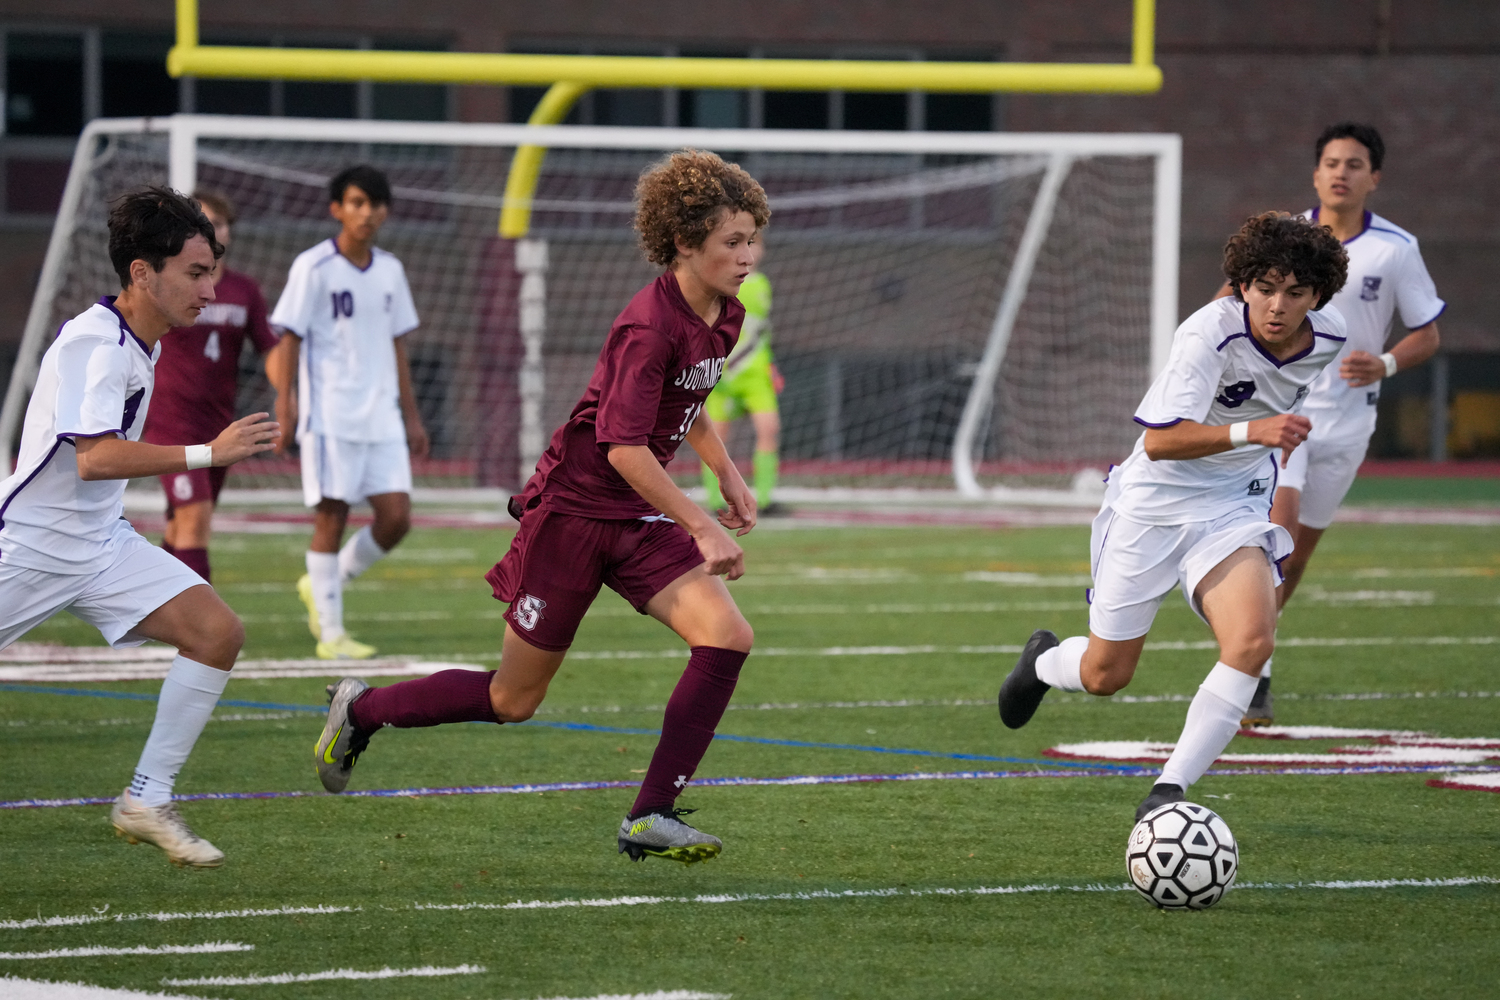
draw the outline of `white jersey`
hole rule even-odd
[[[95,573],[111,556],[118,541],[115,531],[122,516],[126,479],[85,481],[78,476],[74,439],[115,435],[134,442],[140,439],[151,397],[160,343],[150,350],[135,336],[113,304],[113,296],[105,298],[62,326],[55,341],[45,353],[27,409],[15,473],[0,485],[0,564],[64,574]]]
[[[1361,232],[1343,243],[1349,256],[1348,279],[1343,289],[1333,297],[1332,304],[1343,314],[1348,326],[1347,341],[1337,361],[1329,365],[1314,383],[1305,405],[1314,426],[1314,436],[1324,440],[1366,441],[1375,429],[1379,382],[1353,389],[1338,373],[1343,358],[1356,349],[1377,356],[1382,353],[1397,309],[1405,326],[1413,330],[1434,321],[1446,309],[1425,266],[1415,237],[1387,220],[1367,211]],[[1316,221],[1319,209],[1312,209],[1303,216]]]
[[[1176,332],[1168,366],[1157,376],[1135,413],[1134,420],[1148,428],[1163,428],[1187,420],[1215,427],[1299,411],[1314,380],[1345,343],[1345,321],[1335,308],[1307,313],[1315,335],[1309,348],[1285,360],[1277,360],[1251,334],[1247,305],[1231,296],[1209,303],[1187,319]],[[1105,503],[1127,518],[1147,524],[1176,524],[1213,520],[1246,508],[1267,516],[1274,495],[1280,450],[1251,444],[1198,459],[1153,461],[1145,454],[1143,432],[1128,459],[1110,474]]]
[[[332,238],[300,254],[290,268],[288,279],[269,322],[302,338],[299,366],[299,438],[310,432],[363,443],[405,440],[400,410],[394,339],[418,327],[418,318],[402,264],[393,254],[375,248],[369,265],[362,270],[340,253]]]

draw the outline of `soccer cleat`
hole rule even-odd
[[[308,618],[308,627],[315,640],[321,640],[321,628],[312,588],[312,582],[309,574],[304,573],[298,580],[296,586],[297,594],[307,610]]]
[[[371,658],[377,651],[376,647],[356,641],[346,633],[334,641],[319,641],[316,645],[316,655],[319,659],[330,660],[359,660]]]
[[[1135,813],[1136,823],[1158,807],[1185,800],[1185,790],[1176,785],[1163,783],[1156,783],[1152,788],[1149,794],[1138,807]]]
[[[1252,700],[1241,721],[1241,727],[1261,727],[1273,725],[1274,720],[1274,702],[1270,677],[1261,677]]]
[[[1027,723],[1039,706],[1050,686],[1038,678],[1035,669],[1036,660],[1043,652],[1060,644],[1055,634],[1047,630],[1036,630],[1025,645],[1016,665],[999,688],[998,703],[1001,720],[1008,728],[1019,729]]]
[[[111,822],[118,836],[125,837],[129,844],[149,843],[162,849],[173,864],[182,867],[208,868],[221,866],[225,856],[218,848],[192,831],[177,811],[175,803],[170,802],[159,806],[148,806],[136,802],[127,790],[118,797],[111,810]]]
[[[628,816],[622,821],[618,833],[618,853],[628,853],[632,861],[640,861],[647,854],[689,864],[710,859],[718,855],[722,849],[722,842],[717,838],[702,832],[681,821],[680,817],[695,810],[665,807],[632,819]]]
[[[327,687],[329,706],[327,721],[320,737],[315,746],[315,767],[323,787],[329,792],[338,793],[346,788],[352,769],[359,755],[367,748],[371,734],[356,728],[349,714],[349,708],[353,701],[368,689],[368,685],[358,678],[346,677]]]

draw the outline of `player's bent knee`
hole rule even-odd
[[[543,698],[533,696],[528,693],[520,693],[503,690],[497,691],[492,689],[490,695],[491,707],[498,723],[523,723],[533,717]]]
[[[1231,666],[1241,669],[1249,668],[1253,669],[1261,666],[1273,656],[1275,643],[1273,637],[1268,634],[1231,640],[1221,645],[1221,660]]]

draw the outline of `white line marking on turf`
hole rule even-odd
[[[254,945],[235,942],[210,942],[197,945],[168,945],[123,947],[89,946],[28,952],[0,952],[0,960],[30,960],[81,957],[164,954],[199,954],[254,951]]]
[[[1489,749],[1473,749],[1448,746],[1382,744],[1371,746],[1339,747],[1328,753],[1223,753],[1216,759],[1220,766],[1239,764],[1320,764],[1370,765],[1389,764],[1477,764],[1500,757],[1500,743],[1485,741]],[[1176,744],[1168,742],[1144,741],[1093,741],[1071,744],[1059,744],[1046,751],[1047,755],[1069,759],[1126,761],[1131,762],[1165,762],[1170,756]]]
[[[411,977],[437,977],[486,973],[486,967],[466,964],[455,967],[440,967],[428,966],[400,969],[387,967],[377,970],[338,969],[312,973],[286,973],[262,976],[223,976],[188,978],[163,978],[160,983],[169,986],[215,986],[280,985],[331,980],[375,980]]]
[[[163,679],[170,668],[171,660],[132,662],[101,659],[22,663],[0,666],[0,682],[89,682]],[[299,677],[337,677],[348,672],[347,665],[340,667],[337,661],[310,659],[289,659],[285,660],[244,660],[235,665],[234,678],[257,679]],[[360,672],[362,676],[407,676],[426,675],[449,669],[484,670],[482,666],[473,663],[432,661],[415,657],[388,657],[361,661]]]
[[[603,994],[586,998],[566,998],[562,997],[546,998],[544,1000],[731,1000],[732,994],[707,993],[689,990],[675,990],[665,991],[660,990],[650,993],[620,994]]]
[[[1428,786],[1464,790],[1500,793],[1500,774],[1466,774],[1450,773],[1427,782]]]
[[[313,906],[287,906],[275,908],[185,912],[155,912],[106,914],[102,912],[89,914],[31,918],[20,920],[0,920],[0,930],[21,930],[42,927],[74,926],[113,922],[154,921],[160,922],[201,919],[221,919],[291,915],[323,915],[356,912],[358,907],[317,905]]]
[[[177,994],[168,994],[158,991],[148,993],[129,989],[114,989],[67,981],[60,982],[24,979],[5,976],[0,978],[0,995],[9,1000],[146,1000],[204,1000],[200,998]]]
[[[603,908],[671,904],[718,904],[771,901],[810,901],[842,899],[909,897],[1013,895],[1055,892],[1133,892],[1130,884],[1087,883],[1074,885],[1045,883],[1009,886],[918,889],[884,888],[861,890],[816,890],[782,893],[705,894],[696,896],[635,896],[518,901],[506,903],[416,904],[414,909],[438,911],[497,910],[547,910],[577,908]],[[1500,885],[1500,877],[1472,876],[1437,879],[1390,879],[1347,881],[1319,881],[1279,883],[1237,883],[1235,890],[1251,889],[1280,890],[1320,889],[1327,890],[1452,887],[1474,885]]]

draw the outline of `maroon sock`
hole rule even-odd
[[[201,576],[206,582],[210,582],[211,574],[208,552],[207,548],[175,548],[170,550],[174,556]]]
[[[483,672],[460,669],[452,669],[437,672],[426,677],[370,689],[350,705],[350,718],[358,729],[369,732],[386,725],[402,728],[414,728],[461,722],[497,722],[489,698],[490,681],[496,671]]]
[[[691,778],[707,750],[735,688],[740,669],[749,653],[706,646],[692,647],[688,665],[667,703],[661,737],[630,815],[634,818],[652,810],[671,806]]]

